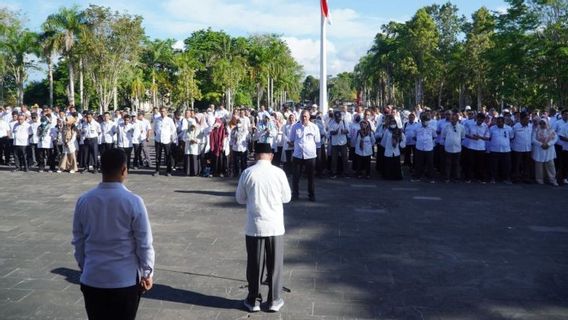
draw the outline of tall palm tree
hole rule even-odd
[[[48,26],[44,26],[44,32],[39,35],[39,43],[41,47],[41,53],[42,57],[45,61],[48,67],[49,91],[49,104],[52,109],[54,100],[53,93],[54,91],[53,86],[54,82],[53,75],[53,60],[57,54],[60,50],[61,46],[60,38],[58,37],[55,30],[50,30]]]
[[[158,87],[157,83],[158,73],[165,68],[164,67],[173,63],[173,48],[174,40],[170,39],[162,40],[157,39],[153,41],[147,41],[145,46],[146,48],[144,56],[145,64],[150,68],[152,83],[150,88],[152,95],[152,101],[153,107],[157,107],[157,99]]]
[[[27,78],[27,69],[32,66],[33,62],[26,61],[26,55],[37,53],[37,34],[26,29],[22,30],[14,29],[9,29],[4,40],[0,45],[3,46],[7,56],[6,63],[7,70],[14,78],[16,85],[17,97],[16,101],[17,105],[22,105],[24,96],[24,83]]]
[[[62,7],[57,13],[49,15],[44,25],[46,25],[51,29],[56,31],[59,35],[62,46],[62,52],[67,61],[69,75],[68,100],[70,105],[75,105],[74,72],[74,63],[73,48],[83,23],[82,15],[77,5],[69,8]]]

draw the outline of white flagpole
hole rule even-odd
[[[320,62],[320,87],[319,106],[319,110],[324,114],[326,114],[328,109],[327,79],[327,53],[326,32],[327,34],[326,18],[322,12],[321,17],[321,35]]]

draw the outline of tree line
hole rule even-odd
[[[149,39],[142,26],[143,17],[114,11],[107,7],[91,5],[82,11],[76,6],[62,8],[47,17],[39,32],[32,31],[25,27],[21,13],[0,7],[0,104],[20,105],[24,103],[36,103],[50,105],[74,105],[82,109],[105,111],[126,106],[136,109],[144,104],[153,106],[168,105],[179,108],[198,107],[211,103],[224,103],[229,109],[234,105],[278,105],[287,101],[300,99],[302,68],[294,59],[288,46],[277,34],[257,34],[246,37],[232,37],[225,32],[208,29],[194,32],[183,41],[183,49],[174,49],[174,39]],[[24,87],[31,69],[42,70],[41,66],[46,66],[46,80],[33,82]]]
[[[511,105],[530,108],[566,107],[568,100],[568,0],[507,0],[508,8],[505,12],[492,12],[483,6],[473,14],[470,20],[459,14],[458,7],[450,3],[429,6],[419,9],[408,22],[393,22],[383,25],[368,53],[362,57],[354,69],[352,87],[360,92],[363,100],[376,105],[383,106],[389,104],[410,107],[420,104],[436,108],[459,108],[463,110],[466,105],[501,108]]]

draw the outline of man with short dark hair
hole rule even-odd
[[[93,173],[95,173],[98,166],[98,143],[99,135],[102,133],[100,124],[93,119],[93,114],[90,112],[88,112],[82,127],[81,134],[83,135],[85,148],[85,166]]]
[[[79,197],[75,209],[73,223],[73,237],[74,255],[81,272],[80,281],[89,320],[124,319],[135,319],[141,293],[152,288],[155,255],[152,243],[152,234],[148,215],[142,198],[128,190],[123,184],[127,176],[126,155],[122,149],[110,149],[101,156],[102,183]]]
[[[314,184],[316,159],[317,155],[317,145],[321,140],[319,127],[310,121],[310,114],[308,110],[302,110],[300,121],[293,125],[288,136],[288,145],[293,148],[293,165],[294,167],[292,200],[299,200],[299,181],[305,167],[305,171],[308,181],[308,192],[310,201],[315,201],[315,188]]]
[[[155,176],[159,175],[162,157],[162,150],[164,154],[164,161],[167,167],[166,175],[171,177],[172,167],[171,155],[172,147],[172,143],[177,143],[178,136],[177,135],[177,129],[173,120],[168,115],[166,107],[161,107],[159,111],[161,116],[154,118],[153,129],[155,139],[156,155],[156,167],[153,175]]]
[[[17,117],[17,123],[13,124],[12,132],[14,155],[16,167],[15,171],[21,170],[27,173],[29,166],[27,155],[27,149],[29,145],[29,140],[32,133],[31,125],[25,121],[25,115],[20,113]]]
[[[245,230],[246,235],[247,267],[248,295],[244,302],[245,307],[251,312],[260,311],[259,291],[261,282],[263,263],[266,258],[267,276],[269,289],[267,302],[270,311],[277,312],[284,304],[281,294],[283,269],[283,236],[285,232],[283,212],[283,203],[288,203],[291,198],[291,193],[287,178],[283,170],[271,164],[273,156],[271,145],[266,143],[257,143],[255,149],[257,164],[245,170],[241,175],[236,192],[236,199],[238,203],[247,205],[247,222]]]

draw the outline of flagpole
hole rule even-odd
[[[326,32],[327,34],[326,18],[322,12],[321,17],[321,28],[320,51],[320,85],[319,110],[324,114],[326,114],[328,109],[327,78],[327,53]]]

